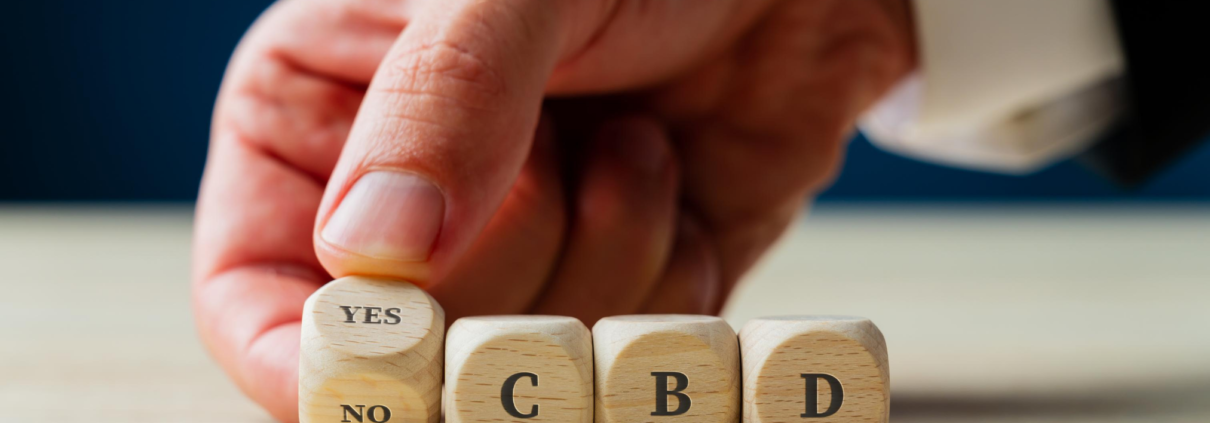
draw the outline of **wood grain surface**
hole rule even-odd
[[[1202,423],[1210,420],[1210,299],[1210,206],[1159,204],[1131,207],[1098,204],[1046,206],[894,206],[869,204],[820,206],[776,247],[738,290],[724,315],[736,329],[757,316],[784,314],[852,314],[871,318],[885,334],[892,367],[892,421],[903,423]],[[194,334],[189,295],[191,213],[188,207],[122,206],[9,206],[0,208],[0,422],[88,421],[93,422],[267,422],[271,419],[239,392],[207,355]]]
[[[299,414],[301,423],[351,421],[418,423],[437,423],[441,416],[441,389],[444,366],[445,318],[442,308],[424,291],[407,282],[369,277],[345,277],[326,284],[308,299],[303,312],[299,367]]]
[[[573,423],[592,423],[594,414],[592,338],[588,328],[576,318],[549,316],[495,316],[461,318],[450,327],[446,349],[445,422],[450,423],[546,422]],[[511,381],[512,395],[506,398],[503,394],[505,383],[520,374],[529,374]],[[506,410],[505,402],[512,408]]]
[[[744,326],[740,333],[743,379],[743,422],[748,423],[778,423],[801,422],[806,414],[820,423],[844,422],[886,423],[889,417],[890,395],[890,369],[884,336],[870,320],[857,317],[829,316],[780,316],[753,319]],[[814,395],[807,395],[807,384],[816,391]],[[814,402],[808,405],[808,397]]]
[[[596,423],[674,422],[711,423],[727,423],[737,421],[739,415],[740,383],[738,342],[734,330],[722,319],[710,316],[674,315],[610,316],[599,321],[592,330],[594,344],[596,399]],[[657,373],[662,374],[666,392],[656,391],[661,381]],[[655,412],[672,413],[656,417]],[[662,399],[664,407],[656,406]]]

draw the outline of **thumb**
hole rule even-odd
[[[587,41],[597,8],[583,6],[589,2],[549,2],[537,0],[460,0],[432,2],[414,18],[383,60],[369,88],[321,203],[313,236],[319,260],[334,278],[352,274],[390,276],[423,284],[442,277],[470,245],[508,193],[527,156],[537,123],[546,81],[563,53]]]

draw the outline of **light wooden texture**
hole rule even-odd
[[[739,333],[743,366],[743,422],[748,423],[781,423],[801,421],[805,413],[832,414],[811,418],[812,422],[854,422],[885,423],[889,420],[890,380],[887,349],[883,335],[873,323],[863,318],[835,316],[786,316],[760,318],[749,321]],[[806,383],[816,385],[817,393],[814,404],[807,406]],[[832,382],[839,382],[841,395],[834,402]],[[822,380],[818,377],[803,378],[805,374],[830,376],[836,380]]]
[[[1002,206],[822,205],[767,256],[737,292],[725,315],[737,328],[756,316],[793,313],[856,314],[871,318],[885,333],[893,362],[893,423],[1210,423],[1210,313],[1210,259],[1210,205],[1156,204],[1131,207],[1110,204]],[[193,329],[189,287],[191,216],[189,206],[4,206],[0,206],[0,393],[0,422],[84,421],[106,423],[268,423],[269,417],[245,397],[210,359]]]
[[[593,355],[591,334],[586,326],[576,318],[548,316],[495,316],[460,318],[449,329],[446,348],[445,423],[538,422],[593,423]],[[502,397],[505,383],[514,377],[511,397]],[[524,373],[533,374],[533,380],[528,376],[515,376]],[[513,409],[506,410],[504,401]]]
[[[735,332],[724,320],[715,317],[683,315],[613,316],[600,320],[593,328],[595,360],[596,423],[674,422],[727,423],[737,421],[739,414],[740,383],[738,343]],[[690,399],[689,408],[678,415],[653,415],[661,398],[667,401],[665,412],[675,412],[685,406],[677,395],[658,395],[654,372],[683,374],[686,380],[679,381],[673,376],[666,376],[667,390],[672,391],[681,388],[679,392]]]
[[[301,423],[352,421],[377,422],[434,423],[439,421],[444,345],[444,314],[442,308],[427,293],[406,282],[366,277],[346,277],[326,284],[308,299],[303,313],[299,373],[299,410]]]

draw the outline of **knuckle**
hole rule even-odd
[[[760,140],[749,145],[756,150],[754,160],[763,164],[758,171],[766,173],[765,179],[780,181],[774,185],[781,186],[781,191],[784,195],[800,195],[817,190],[828,185],[838,171],[843,160],[846,142],[851,132],[847,124],[835,119],[822,119],[822,120],[770,131],[759,137]]]
[[[422,45],[394,56],[386,65],[387,81],[380,89],[388,94],[406,97],[411,101],[437,102],[470,110],[492,110],[505,93],[507,87],[500,75],[494,69],[491,62],[475,51],[447,41],[440,41]]]

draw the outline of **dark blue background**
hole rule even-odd
[[[205,156],[211,108],[228,57],[246,28],[270,2],[266,0],[150,1],[36,0],[6,2],[0,21],[0,53],[3,60],[0,73],[5,89],[0,117],[0,200],[192,200],[195,195]],[[1075,163],[1065,162],[1027,177],[1000,176],[938,167],[883,153],[859,138],[852,143],[843,172],[836,184],[824,196],[824,200],[1102,200],[1197,200],[1210,198],[1210,148],[1202,147],[1140,189],[1125,192]]]

